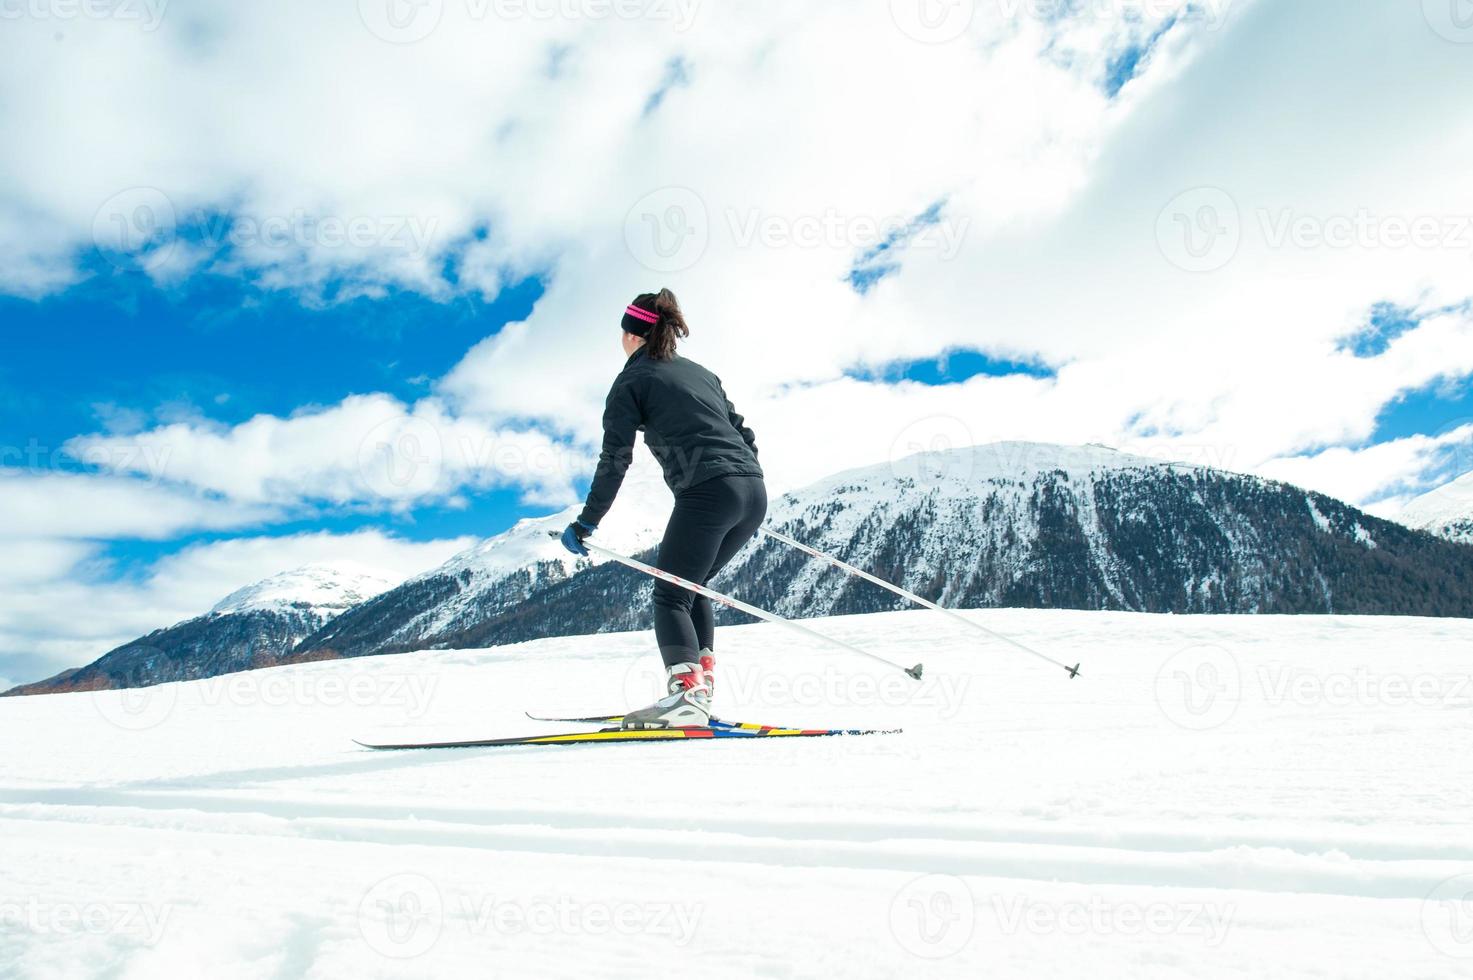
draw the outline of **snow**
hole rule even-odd
[[[1061,472],[1078,481],[1103,471],[1161,468],[1197,469],[1201,468],[1130,454],[1100,445],[1070,446],[1057,444],[1011,441],[916,453],[888,463],[841,472],[804,488],[800,493],[804,498],[821,499],[837,491],[871,487],[876,493],[888,493],[897,480],[908,480],[929,490],[939,490],[945,495],[974,497],[983,483],[1031,483],[1039,474]]]
[[[958,555],[978,556],[1004,580],[1017,579],[1034,560],[1026,543],[1039,541],[1037,494],[1043,485],[1070,501],[1104,588],[1120,607],[1132,604],[1113,570],[1119,565],[1100,517],[1094,488],[1102,478],[1124,474],[1148,476],[1151,471],[1202,472],[1209,468],[1134,455],[1098,445],[1075,446],[1028,442],[1002,442],[918,453],[891,462],[842,472],[772,501],[766,522],[861,567],[884,567],[894,559],[884,554],[886,529],[903,523],[915,529],[907,536],[905,568],[891,571],[899,585],[924,593],[932,588],[935,569],[956,567]],[[778,610],[790,615],[832,611],[853,583],[816,561],[801,569]],[[1224,538],[1235,543],[1241,535],[1237,528],[1223,527]],[[739,552],[731,566],[737,570],[753,553]],[[953,576],[952,587],[969,585],[961,576]],[[949,589],[939,597],[944,604],[955,600]],[[1257,482],[1257,478],[1232,474],[1231,479]]]
[[[1038,478],[1062,473],[1091,533],[1086,536],[1100,568],[1111,565],[1107,542],[1099,531],[1091,481],[1101,473],[1167,468],[1203,469],[1121,452],[1099,445],[1075,446],[1027,442],[1003,442],[914,454],[888,463],[846,471],[783,495],[771,503],[768,522],[775,526],[811,518],[814,545],[829,551],[846,551],[852,560],[869,557],[853,539],[862,525],[890,521],[932,507],[944,512],[941,520],[928,522],[927,539],[915,554],[916,579],[901,584],[925,589],[926,569],[935,568],[946,553],[953,553],[959,539],[989,535],[996,538],[1017,532],[1027,540],[1035,522],[1032,498]],[[513,593],[522,597],[608,558],[573,556],[558,543],[557,536],[581,511],[576,505],[550,516],[526,519],[409,581],[407,585],[450,576],[461,586],[429,608],[403,619],[389,640],[405,646],[439,640],[483,619],[507,600],[501,587],[515,577]],[[629,556],[658,545],[674,503],[651,457],[641,451],[594,540],[603,547]],[[791,591],[811,610],[826,611],[845,583],[818,564],[811,564]],[[975,516],[994,498],[1008,517],[980,528]],[[1108,576],[1105,583],[1120,606],[1129,602]],[[745,551],[733,563],[734,570],[751,554]],[[844,507],[840,513],[829,513],[836,502]]]
[[[581,504],[546,517],[521,519],[508,531],[485,540],[453,557],[443,565],[417,576],[417,580],[466,572],[494,580],[541,563],[552,563],[560,566],[569,574],[576,570],[580,561],[586,564],[603,559],[582,559],[568,552],[553,533],[559,534],[580,514]],[[608,547],[628,553],[641,551],[659,542],[669,511],[668,505],[663,511],[633,507],[613,509],[598,530],[598,539]]]
[[[483,651],[443,651],[298,665],[143,690],[0,699],[0,868],[0,975],[21,980],[79,977],[647,977],[652,973],[709,977],[1466,977],[1473,961],[1473,754],[1470,621],[1332,617],[1185,617],[1004,609],[965,615],[1066,662],[1084,661],[1078,680],[938,615],[921,611],[809,621],[809,625],[901,662],[926,661],[924,685],[764,624],[722,630],[718,709],[729,717],[786,724],[903,727],[905,734],[838,739],[386,753],[358,749],[349,737],[445,738],[555,731],[522,717],[523,710],[589,712],[620,708],[648,696],[654,659],[649,633],[554,639]]]
[[[452,557],[445,563],[410,580],[416,582],[444,576],[460,578],[465,586],[448,600],[402,624],[396,635],[404,637],[435,635],[483,612],[483,597],[505,579],[526,570],[534,583],[549,575],[561,578],[608,559],[572,555],[561,544],[557,537],[582,512],[579,504],[546,517],[521,519],[513,527]],[[656,488],[652,465],[647,459],[645,465],[632,468],[620,496],[599,526],[597,540],[602,545],[625,554],[637,554],[660,543],[674,500],[662,483]]]
[[[981,481],[1024,482],[1043,472],[1061,471],[1080,479],[1100,470],[1169,466],[1161,460],[1130,455],[1100,446],[1075,447],[1041,443],[1007,442],[916,454],[892,463],[849,470],[802,488],[773,503],[773,515],[783,514],[842,496],[857,512],[873,510],[878,503],[896,499],[897,492],[943,490],[945,496],[973,498]],[[600,558],[574,558],[549,532],[561,532],[579,513],[582,506],[573,506],[550,516],[521,520],[506,532],[485,540],[411,581],[467,574],[486,587],[510,575],[548,563],[560,569],[570,575],[579,567],[607,560]],[[616,503],[598,530],[597,541],[604,547],[625,554],[635,554],[659,543],[673,503],[669,493],[655,481],[653,467],[641,457],[646,465],[633,468]],[[461,595],[468,601],[481,590],[473,587]]]
[[[1400,522],[1413,528],[1427,530],[1454,539],[1473,543],[1473,471],[1408,502],[1398,517]]]
[[[348,561],[314,563],[281,573],[235,591],[215,605],[210,611],[213,616],[263,610],[280,610],[304,607],[330,617],[393,588],[400,581],[385,571]]]

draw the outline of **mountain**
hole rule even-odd
[[[1000,443],[914,456],[836,475],[772,501],[769,525],[942,604],[958,607],[1033,607],[1183,613],[1340,613],[1473,617],[1473,566],[1467,546],[1376,518],[1332,498],[1257,477],[1140,457],[1097,446]],[[300,570],[235,592],[208,615],[150,635],[114,651],[95,664],[10,693],[122,686],[201,677],[268,664],[450,648],[477,648],[538,638],[649,628],[649,579],[616,563],[574,558],[553,538],[577,512],[571,510],[529,520],[392,589],[382,580],[352,590]],[[712,585],[792,619],[905,608],[904,600],[765,537],[746,546]],[[665,491],[636,483],[628,486],[596,537],[612,550],[652,559],[672,502]],[[743,622],[747,617],[721,610],[721,622]]]
[[[86,667],[69,669],[47,680],[15,688],[4,693],[11,695],[116,689],[203,678],[287,662],[300,641],[332,619],[391,588],[395,580],[376,570],[344,562],[331,564],[312,564],[271,577],[230,594],[204,615],[156,631],[113,650]]]
[[[961,607],[1022,607],[1218,613],[1346,613],[1473,616],[1473,580],[1464,548],[1368,515],[1329,497],[1255,477],[1124,454],[1107,448],[1003,443],[918,455],[889,464],[841,473],[773,501],[768,524],[943,604]],[[438,571],[422,578],[435,587],[398,589],[336,621],[302,646],[350,656],[434,647],[471,648],[551,636],[647,628],[649,617],[649,580],[621,566],[608,563],[539,578],[524,567],[508,579],[516,588],[469,596]],[[903,599],[765,538],[742,550],[712,585],[791,618],[903,609]],[[434,631],[403,628],[410,623],[434,622]],[[481,547],[493,555],[501,547],[492,540]],[[723,612],[724,623],[747,618]],[[544,523],[560,527],[565,515]]]
[[[331,621],[303,641],[294,655],[305,658],[356,656],[438,647],[490,623],[516,614],[534,597],[596,566],[602,559],[575,558],[555,538],[578,514],[578,506],[552,516],[521,520],[513,528],[457,555],[438,568],[414,578]],[[602,523],[597,538],[605,547],[625,553],[639,553],[658,545],[671,505],[669,494],[640,483],[630,487]]]
[[[946,605],[1134,610],[1166,613],[1344,613],[1473,616],[1473,580],[1466,550],[1369,515],[1335,499],[1257,477],[1133,456],[1105,448],[1008,443],[914,456],[898,467],[874,467],[838,475],[778,501],[769,522],[808,543]],[[901,608],[891,594],[769,542],[747,550],[722,577],[722,585],[788,615],[798,612],[792,597],[802,595],[808,616]]]
[[[1473,471],[1409,502],[1398,516],[1400,522],[1414,528],[1425,530],[1444,538],[1473,545]]]

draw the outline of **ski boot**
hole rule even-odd
[[[655,729],[705,727],[710,723],[710,689],[707,683],[702,665],[698,663],[682,663],[667,667],[667,696],[644,708],[627,713],[623,719],[621,727],[625,729]]]

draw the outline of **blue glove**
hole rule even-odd
[[[576,520],[570,523],[561,536],[561,542],[565,548],[576,555],[588,556],[589,552],[582,542],[598,529],[596,525],[588,525]]]

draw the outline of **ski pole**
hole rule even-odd
[[[1071,679],[1078,676],[1080,664],[1071,667],[1002,634],[996,632],[959,614],[955,611],[939,605],[901,587],[897,586],[837,558],[826,554],[787,535],[764,526],[760,529],[761,533],[790,545],[805,553],[879,586],[912,602],[947,615],[975,629],[1066,670]]]
[[[839,639],[825,635],[793,621],[667,572],[645,563],[599,546],[585,539],[582,544],[590,551],[660,580],[667,582],[758,618],[845,649],[899,670],[916,680],[920,680],[923,672],[923,663],[908,668]],[[559,532],[549,532],[550,536],[557,537]]]

